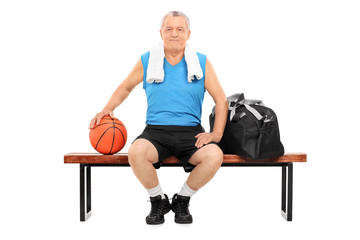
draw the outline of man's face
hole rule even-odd
[[[161,37],[164,43],[164,48],[167,49],[176,50],[180,51],[185,49],[187,40],[189,39],[191,31],[188,28],[185,20],[184,17],[180,16],[169,16],[165,18],[164,24],[160,30]]]

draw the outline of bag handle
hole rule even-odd
[[[232,103],[234,103],[233,106],[235,106],[240,102],[243,100],[245,100],[244,93],[237,93],[232,95],[228,97],[227,96],[228,103],[228,107],[230,111],[232,106]],[[215,107],[217,106],[214,106],[212,110],[212,118],[215,114]]]
[[[266,105],[260,100],[256,100],[244,99],[240,101],[234,106],[233,107],[229,107],[230,113],[230,121],[232,121],[236,113],[236,109],[240,106],[244,106],[259,120],[263,119],[264,118],[256,109],[249,105],[253,105],[264,106]]]
[[[243,105],[259,120],[261,120],[263,117],[257,110],[249,105],[245,104]]]
[[[235,105],[239,103],[241,101],[245,100],[244,93],[236,93],[238,94],[234,94],[228,97],[227,98],[229,105],[230,106],[233,101],[235,103]]]

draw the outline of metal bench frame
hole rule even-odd
[[[288,221],[292,221],[293,192],[293,162],[282,163],[266,162],[260,163],[223,163],[222,167],[282,167],[281,194],[281,213],[284,218]],[[127,167],[131,166],[127,163],[119,164],[96,164],[80,163],[80,221],[86,221],[91,215],[91,167]],[[183,165],[179,164],[170,163],[168,164],[164,163],[162,167],[180,167]]]

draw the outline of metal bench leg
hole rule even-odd
[[[288,221],[292,221],[292,215],[293,195],[293,163],[286,163],[288,164],[282,166],[282,191],[281,204],[282,216]]]
[[[91,215],[91,166],[88,166],[84,164],[80,164],[80,221],[86,221]]]

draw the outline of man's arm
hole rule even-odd
[[[209,93],[212,97],[216,105],[215,114],[215,119],[213,131],[210,133],[201,133],[196,136],[197,140],[195,146],[199,148],[208,143],[213,142],[218,142],[221,140],[226,123],[228,111],[228,104],[226,96],[223,90],[217,77],[214,69],[212,65],[207,58],[206,64],[205,75],[205,88]]]
[[[113,113],[114,109],[120,105],[128,96],[133,89],[140,83],[143,81],[143,68],[142,63],[140,58],[137,63],[135,65],[133,69],[128,76],[118,87],[112,95],[110,99],[106,105],[101,112],[100,112],[92,119],[90,124],[89,127],[90,129],[94,127],[94,125],[99,123],[102,118],[107,115],[111,117],[114,117]]]

